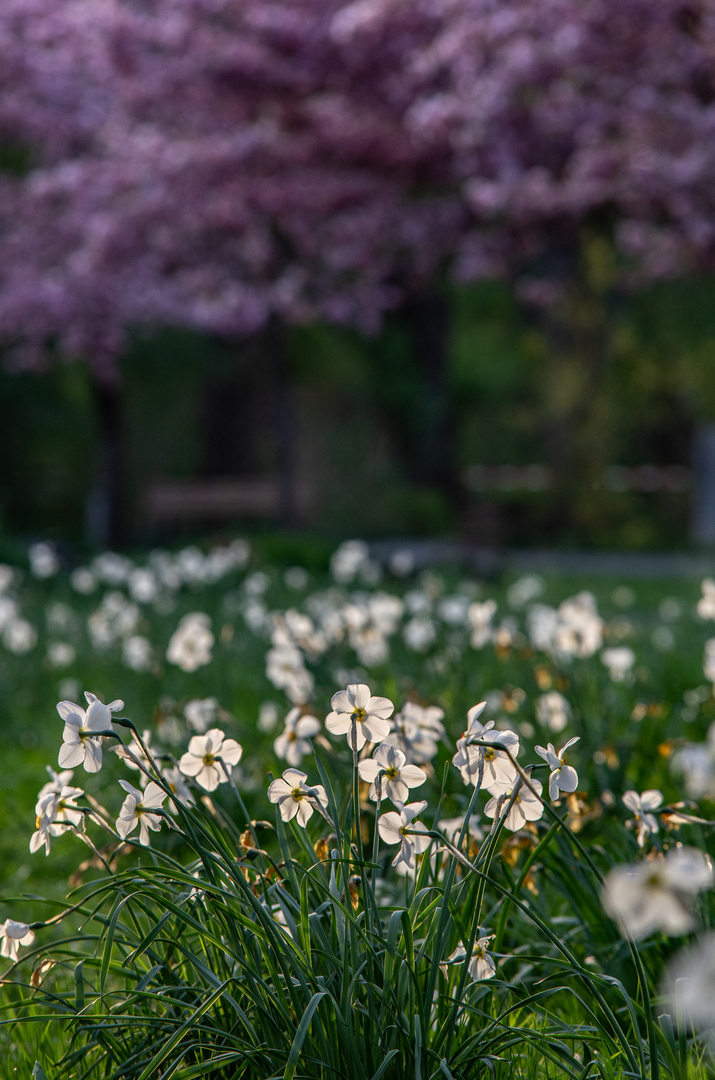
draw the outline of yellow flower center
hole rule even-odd
[[[296,801],[300,801],[306,797],[306,794],[299,788],[294,788],[291,792],[292,798]]]
[[[212,765],[215,760],[215,756],[209,753],[208,753],[203,756],[203,763],[206,765]]]
[[[391,779],[395,778],[399,776],[399,772],[395,767],[384,770],[384,774],[385,778]]]
[[[363,721],[366,715],[366,710],[362,708],[356,708],[353,712],[350,719],[359,722]]]

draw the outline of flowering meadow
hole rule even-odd
[[[7,1074],[43,1080],[93,1078],[309,1078],[467,1080],[479,1077],[678,1078],[711,1076],[715,1025],[715,949],[711,820],[715,798],[715,582],[579,582],[531,575],[486,583],[455,570],[416,570],[407,549],[380,566],[359,540],[340,545],[326,571],[269,563],[240,539],[219,546],[154,552],[136,559],[105,552],[82,566],[65,567],[51,544],[34,543],[22,565],[0,565],[0,638],[3,753],[0,1059]]]

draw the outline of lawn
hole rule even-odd
[[[34,547],[25,565],[0,570],[0,653],[5,772],[1,808],[2,917],[34,927],[15,967],[8,957],[1,1046],[8,1063],[28,1077],[36,1058],[48,1079],[91,1077],[385,1077],[574,1076],[696,1076],[708,1069],[705,1028],[715,1024],[697,989],[713,972],[710,830],[715,766],[705,742],[715,717],[712,592],[698,580],[631,582],[531,576],[483,582],[451,570],[412,572],[405,556],[379,568],[360,545],[342,546],[325,569],[269,560],[239,541],[219,548],[157,552],[132,560],[106,555],[75,569],[57,566],[52,548]],[[104,738],[101,772],[85,770],[98,738],[72,735],[69,702],[87,710],[85,691],[122,706],[101,714],[143,766],[133,770],[117,739]],[[57,794],[35,818],[35,804],[62,747],[80,795]],[[672,1002],[673,963],[683,965],[680,1004]]]

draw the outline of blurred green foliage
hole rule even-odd
[[[294,468],[319,494],[308,526],[327,540],[348,536],[463,534],[477,542],[663,549],[688,543],[688,496],[611,492],[602,483],[604,469],[613,464],[688,465],[695,426],[715,421],[715,284],[711,278],[657,284],[628,297],[614,290],[610,250],[598,237],[584,240],[578,272],[548,313],[518,302],[508,285],[492,282],[448,291],[448,332],[443,369],[425,373],[415,359],[415,331],[405,310],[390,315],[381,334],[372,339],[322,325],[293,329],[286,334],[291,399],[295,417]],[[223,474],[268,477],[277,471],[274,374],[260,341],[227,344],[176,331],[136,339],[122,366],[126,497],[134,543],[154,542],[142,509],[145,492],[152,479]],[[49,535],[81,544],[84,534],[84,504],[93,479],[98,435],[88,377],[83,364],[58,364],[43,374],[0,373],[0,531],[7,536]],[[556,471],[557,485],[552,492],[459,492],[459,481],[470,464],[546,464]],[[425,458],[440,452],[456,478],[452,487],[431,475]]]

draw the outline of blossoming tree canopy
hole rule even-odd
[[[123,328],[136,323],[185,325],[228,336],[245,335],[264,325],[272,314],[288,320],[324,319],[373,325],[396,296],[394,278],[429,274],[448,250],[458,219],[458,200],[443,190],[446,141],[416,135],[402,120],[414,96],[411,58],[439,21],[428,5],[397,6],[389,22],[377,33],[339,0],[288,0],[268,6],[250,0],[192,1],[179,6],[159,0],[142,6],[125,0],[96,5],[80,0],[58,6],[36,0],[32,6],[12,0],[0,18],[0,54],[20,52],[11,68],[17,89],[0,108],[0,129],[34,146],[34,167],[26,178],[5,180],[7,215],[1,226],[5,268],[0,286],[0,324],[6,336],[43,338],[56,334],[65,352],[109,358],[121,348]]]

